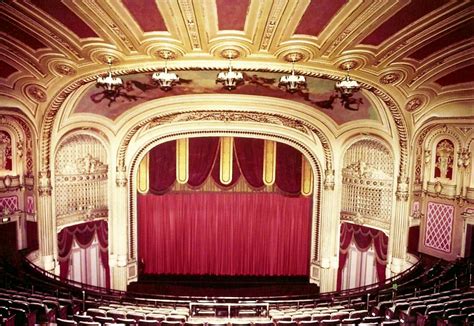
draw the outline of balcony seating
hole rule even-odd
[[[319,322],[318,321],[310,320],[301,320],[303,321],[299,321],[298,324],[300,326],[315,326],[319,325]]]
[[[166,319],[166,315],[155,313],[149,313],[151,314],[147,314],[145,319],[149,320],[153,320],[159,322],[164,321]]]

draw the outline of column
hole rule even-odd
[[[409,190],[408,178],[404,176],[400,176],[397,183],[395,211],[391,227],[390,237],[391,247],[391,253],[390,270],[393,274],[397,274],[406,269],[407,246],[409,225],[408,188]]]
[[[113,215],[109,217],[112,225],[112,231],[109,236],[111,255],[110,254],[111,279],[111,286],[113,289],[126,291],[127,285],[127,279],[128,235],[128,202],[127,187],[128,181],[126,177],[126,168],[122,166],[118,166],[116,174],[116,187],[112,194]]]
[[[40,260],[44,269],[48,271],[53,271],[55,267],[54,246],[54,241],[53,237],[55,237],[56,233],[53,227],[54,226],[52,212],[52,200],[51,191],[52,191],[50,175],[50,170],[39,172],[38,191],[38,210],[37,214],[38,220],[39,244],[39,252]]]
[[[337,283],[338,256],[339,240],[339,217],[334,205],[335,201],[334,180],[334,170],[330,169],[325,171],[324,188],[322,192],[321,211],[322,213],[320,227],[320,292],[326,292],[335,291]]]

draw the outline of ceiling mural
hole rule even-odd
[[[276,97],[306,104],[328,115],[338,124],[360,119],[380,120],[378,114],[368,99],[359,92],[350,97],[342,97],[339,92],[335,91],[335,81],[318,78],[307,78],[307,86],[294,93],[287,92],[285,87],[279,86],[279,74],[274,73],[248,72],[243,73],[244,83],[231,92],[216,83],[216,73],[211,71],[179,71],[180,82],[168,91],[161,90],[157,83],[152,80],[150,74],[135,74],[122,77],[123,85],[118,91],[111,94],[93,84],[86,89],[78,101],[74,113],[92,113],[102,115],[113,120],[134,106],[150,100],[172,96],[191,94],[207,94],[211,93],[226,94],[239,94]]]
[[[470,0],[391,0],[369,1],[325,0],[197,0],[171,0],[167,1],[145,0],[78,1],[70,0],[0,0],[0,100],[16,99],[33,116],[41,116],[47,109],[50,101],[71,83],[103,74],[107,69],[106,60],[113,58],[113,67],[119,71],[138,71],[142,68],[160,70],[163,61],[158,54],[164,49],[171,51],[176,64],[182,71],[182,83],[166,94],[138,76],[122,76],[128,82],[114,101],[96,95],[88,100],[113,120],[126,108],[126,102],[135,103],[152,98],[188,93],[225,92],[214,85],[211,77],[201,78],[198,86],[191,70],[202,70],[202,76],[226,63],[223,53],[227,48],[237,52],[236,65],[242,72],[251,71],[257,73],[245,73],[246,83],[232,92],[244,94],[253,93],[300,101],[326,113],[338,123],[357,117],[376,118],[368,110],[368,104],[356,98],[344,99],[334,97],[333,85],[323,86],[325,82],[309,83],[307,93],[287,94],[267,79],[278,79],[277,74],[269,76],[263,71],[280,71],[284,73],[290,70],[289,53],[298,53],[297,70],[309,75],[332,76],[334,80],[343,78],[348,68],[352,77],[367,85],[381,88],[396,99],[405,114],[421,117],[420,110],[433,114],[433,108],[448,103],[467,109],[474,104],[474,3]],[[47,90],[47,96],[34,96],[30,84],[35,86],[35,92]],[[455,113],[468,117],[473,114],[459,109]],[[344,114],[337,113],[342,105]]]

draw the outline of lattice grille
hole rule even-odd
[[[425,238],[425,246],[445,252],[451,252],[452,233],[454,214],[454,206],[439,203],[429,202],[427,209],[427,214]]]
[[[70,138],[62,144],[57,154],[55,163],[56,171],[55,185],[56,197],[56,213],[58,217],[70,214],[81,213],[92,210],[102,210],[107,209],[107,176],[106,154],[105,149],[99,141],[91,136],[85,135],[81,135]]]
[[[373,140],[364,140],[356,143],[349,148],[344,157],[342,203],[342,211],[362,215],[363,217],[381,220],[388,220],[391,215],[392,202],[393,172],[393,162],[391,154],[385,146]]]
[[[6,208],[7,209],[11,212],[18,210],[18,197],[16,196],[11,196],[9,197],[1,197],[0,200],[0,211],[2,211]]]

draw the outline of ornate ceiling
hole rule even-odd
[[[92,83],[98,75],[105,72],[107,58],[113,58],[113,69],[119,73],[162,70],[164,61],[160,55],[164,49],[171,51],[175,58],[167,64],[171,70],[219,70],[228,66],[222,52],[232,48],[240,56],[232,63],[238,70],[288,72],[292,67],[287,61],[289,54],[297,53],[302,57],[295,67],[300,73],[332,79],[340,79],[345,75],[344,68],[351,68],[350,75],[365,85],[381,89],[392,96],[415,124],[433,117],[471,117],[474,100],[474,4],[471,0],[459,1],[433,0],[380,0],[376,1],[350,0],[116,0],[34,0],[16,1],[2,0],[0,4],[0,107],[17,107],[33,119],[40,120],[50,101],[68,85],[79,81]]]

